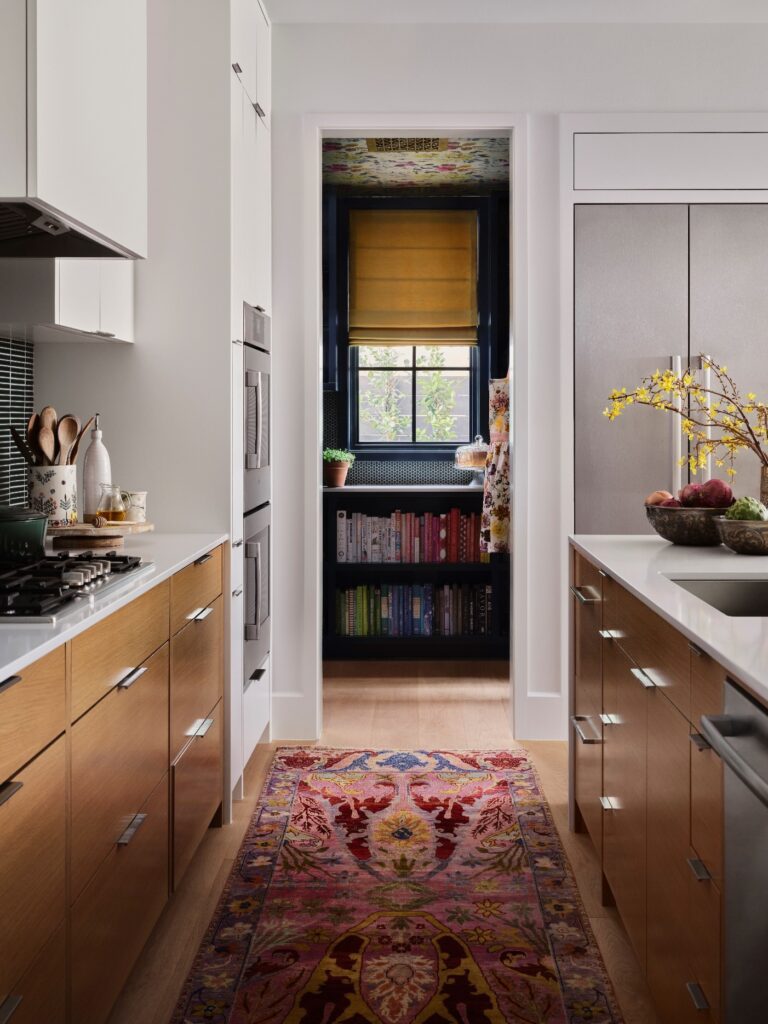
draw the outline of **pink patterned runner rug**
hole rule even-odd
[[[552,1024],[621,1024],[621,1017],[562,846],[530,761],[522,751],[372,751],[293,747],[278,750],[231,875],[181,995],[172,1024]]]

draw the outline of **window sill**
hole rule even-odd
[[[453,446],[435,448],[368,448],[353,447],[349,449],[360,461],[386,461],[397,462],[422,461],[453,462],[456,449],[462,442],[458,442]]]

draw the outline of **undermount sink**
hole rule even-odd
[[[741,617],[768,617],[768,579],[694,579],[670,578],[673,582],[696,597],[728,616]]]

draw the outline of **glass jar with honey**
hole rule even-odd
[[[101,516],[111,522],[121,522],[125,520],[127,512],[121,489],[119,485],[101,483],[101,493],[98,505],[97,515]]]

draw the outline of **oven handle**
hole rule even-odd
[[[768,781],[760,775],[728,741],[727,737],[742,734],[749,728],[746,720],[730,715],[701,716],[701,730],[713,749],[743,784],[747,786],[764,805],[768,806]]]
[[[245,621],[245,640],[260,640],[260,619],[261,571],[261,543],[257,541],[245,543],[245,559],[254,561],[254,585],[255,589],[254,612],[254,621]]]
[[[246,469],[262,469],[262,439],[261,434],[262,412],[262,375],[260,371],[246,371],[245,378],[245,384],[246,390],[255,390],[256,404],[254,430],[256,441],[256,452],[245,454],[245,461]],[[252,425],[247,423],[246,430]]]

